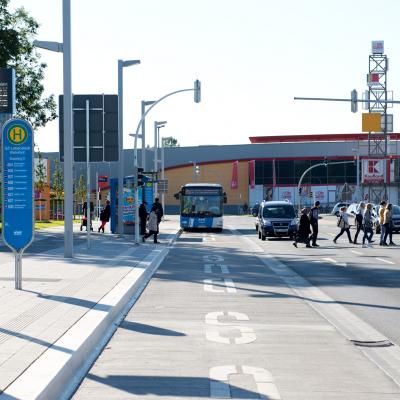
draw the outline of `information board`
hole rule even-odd
[[[15,94],[16,88],[15,74],[15,70],[11,68],[0,68],[0,113],[9,114],[14,114],[16,110]]]
[[[4,242],[13,250],[17,252],[21,251],[29,245],[33,241],[34,227],[34,213],[33,172],[33,130],[29,123],[21,119],[11,119],[3,126],[2,135],[3,184],[2,199],[3,208],[2,213],[3,228],[2,232]]]

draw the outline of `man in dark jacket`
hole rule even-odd
[[[159,202],[159,198],[155,198],[155,202],[154,202],[152,207],[156,207],[157,212],[156,210],[158,224],[160,223],[164,214],[163,208],[161,203]]]
[[[320,246],[316,243],[318,235],[318,226],[319,212],[319,208],[320,202],[316,201],[310,211],[309,217],[311,226],[312,228],[312,233],[311,237],[312,241],[312,246],[316,247]]]
[[[304,208],[301,211],[301,215],[297,234],[294,242],[293,244],[297,249],[297,243],[301,242],[306,244],[306,247],[310,248],[310,240],[309,236],[311,232],[310,225],[310,221],[308,216],[307,215],[307,210],[308,209]]]
[[[109,222],[110,217],[111,215],[111,211],[110,202],[108,199],[105,206],[100,213],[101,226],[98,228],[98,232],[102,231],[104,234],[105,230],[106,229],[104,229],[107,222]]]
[[[145,239],[146,231],[146,226],[148,214],[146,207],[146,203],[147,204],[144,200],[139,207],[139,211],[140,227],[140,235],[142,236],[142,240],[144,243]]]

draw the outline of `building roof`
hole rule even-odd
[[[363,141],[368,141],[368,133],[346,133],[344,134],[317,134],[295,135],[288,135],[266,136],[253,136],[249,137],[250,142],[255,144],[266,143],[279,143],[302,142],[330,142]],[[400,140],[400,133],[390,133],[390,140]]]

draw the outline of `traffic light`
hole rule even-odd
[[[358,110],[358,97],[357,92],[354,88],[351,92],[351,112],[356,113]]]
[[[309,198],[313,198],[313,193],[311,190],[309,193]]]
[[[144,182],[145,175],[143,175],[143,173],[144,169],[139,167],[137,169],[137,186],[139,187],[144,185],[145,181]]]
[[[194,83],[194,102],[196,103],[200,103],[201,101],[201,82],[198,80],[197,79]]]
[[[302,187],[301,186],[298,190],[299,192],[300,197],[302,193]]]

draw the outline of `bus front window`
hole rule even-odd
[[[222,212],[223,200],[221,196],[201,196],[183,195],[182,198],[182,215],[193,216],[198,216],[202,217],[209,216],[221,216]]]

